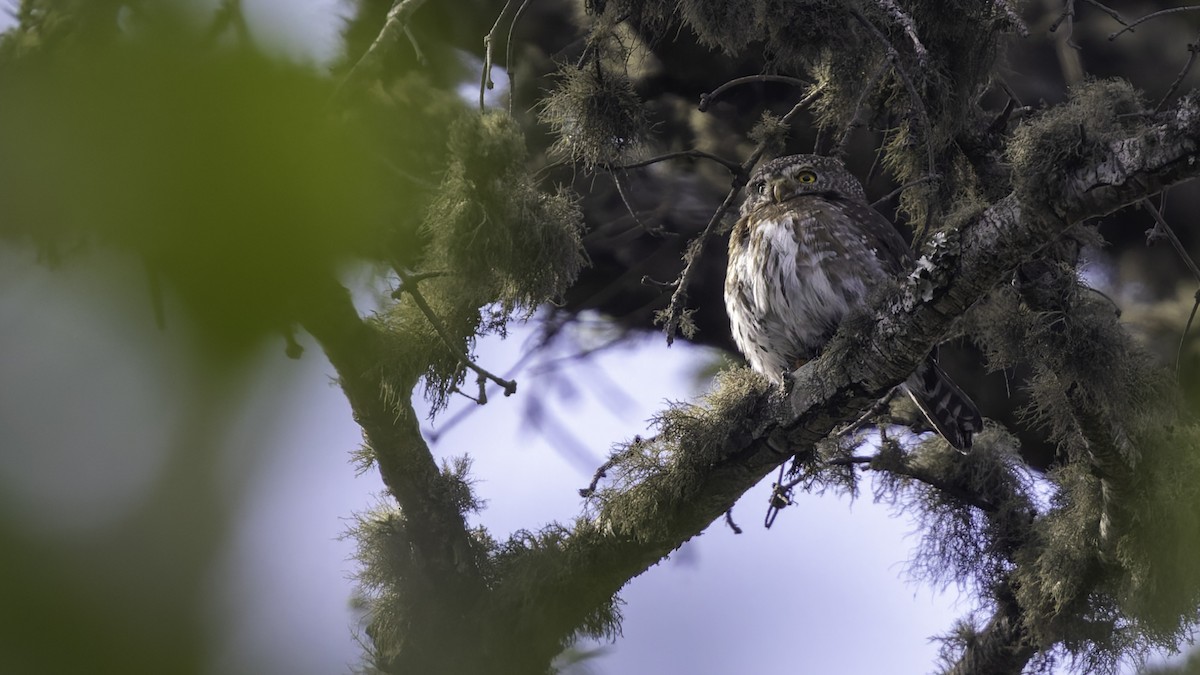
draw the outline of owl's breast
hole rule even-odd
[[[887,275],[869,248],[869,242],[852,228],[840,228],[820,210],[791,209],[777,217],[747,218],[747,231],[731,244],[725,294],[735,341],[755,369],[777,380],[782,371],[793,369],[797,360],[815,356],[849,314],[862,310],[873,286]]]

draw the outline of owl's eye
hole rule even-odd
[[[815,182],[817,178],[816,174],[811,171],[802,171],[797,175],[797,179],[800,183],[805,184],[810,184]]]
[[[756,181],[750,185],[751,190],[760,195],[765,194],[767,185],[765,181]]]

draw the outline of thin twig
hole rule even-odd
[[[513,111],[514,98],[513,94],[515,77],[514,76],[512,57],[512,51],[513,35],[517,24],[522,14],[532,0],[523,0],[522,4],[517,9],[510,24],[506,42],[505,64],[505,68],[508,75],[509,97],[509,111],[511,115]]]
[[[776,82],[789,84],[799,87],[808,87],[809,83],[798,78],[778,75],[761,74],[736,78],[727,82],[710,92],[701,94],[698,106],[699,111],[706,112],[711,103],[726,90],[740,85],[757,82]]]
[[[717,226],[722,220],[735,201],[745,180],[744,175],[739,174],[734,180],[724,200],[715,212],[703,231],[690,241],[684,254],[685,267],[674,284],[675,288],[665,314],[664,331],[668,345],[673,344],[674,338],[682,319],[687,298],[687,288],[694,274],[695,264],[699,258],[705,244]]]
[[[1160,212],[1148,199],[1141,199],[1141,205],[1155,218],[1157,230],[1165,234],[1179,255],[1198,282],[1200,282],[1200,268],[1187,252],[1184,246]],[[1177,351],[1176,368],[1176,377],[1178,375],[1183,346],[1190,329],[1198,307],[1200,307],[1200,291],[1196,292],[1196,301],[1180,341]]]
[[[903,28],[911,42],[919,64],[923,67],[927,62],[927,51],[917,35],[915,23],[911,17],[906,13],[892,0],[876,0],[877,4],[890,14]]]
[[[1059,16],[1049,27],[1049,32],[1056,32],[1065,20],[1069,26],[1073,21],[1075,13],[1075,0],[1065,0],[1063,10]]]
[[[835,435],[842,436],[852,434],[870,425],[877,416],[881,415],[887,408],[899,389],[893,388],[883,397],[878,400],[862,415],[853,423],[840,430],[836,431]]]
[[[1142,198],[1141,204],[1154,218],[1161,231],[1166,234],[1173,246],[1197,281],[1200,281],[1200,268],[1188,253],[1186,249],[1166,221],[1159,210],[1148,199]]]
[[[642,221],[633,207],[624,191],[618,174],[610,172],[612,178],[619,196],[627,211],[637,225],[645,232],[654,236],[661,236],[662,232],[662,228],[653,228]]]
[[[668,345],[673,344],[675,334],[678,330],[684,314],[688,293],[688,287],[697,268],[696,263],[707,241],[735,201],[750,172],[766,151],[767,143],[759,144],[749,158],[740,166],[734,176],[729,192],[702,232],[690,241],[684,254],[685,266],[675,283],[675,289],[664,315],[663,325]],[[786,125],[802,110],[811,104],[823,91],[819,87],[802,99],[782,118],[781,123]]]
[[[446,347],[456,356],[462,365],[476,373],[480,392],[478,402],[482,404],[487,402],[486,382],[490,380],[501,386],[506,397],[515,394],[518,383],[494,375],[473,362],[463,348],[455,343],[454,339],[417,288],[417,274],[411,275],[397,268],[396,272],[402,283],[399,292],[408,294],[436,331]]]
[[[424,280],[449,276],[450,272],[443,270],[437,270],[415,273],[406,273],[406,276],[401,277],[403,281],[402,285],[390,294],[391,298],[398,299],[404,295],[408,290],[404,284],[410,284],[414,286]]]
[[[1125,26],[1129,25],[1117,11],[1095,0],[1085,0],[1085,1],[1109,15],[1113,19]]]
[[[492,44],[502,19],[510,6],[512,0],[507,0],[492,27],[484,37],[484,56],[479,97],[479,108],[481,113],[485,111],[485,92],[494,88],[494,83],[491,78],[492,58]]]
[[[1012,114],[1016,106],[1017,102],[1014,98],[1009,97],[1004,108],[988,126],[985,133],[989,135],[997,133],[1003,130]]]
[[[890,63],[886,59],[873,73],[865,84],[856,101],[854,115],[846,126],[838,145],[832,154],[836,157],[841,158],[846,154],[853,131],[865,125],[869,120],[864,119],[865,105],[868,96],[872,95],[877,87],[884,72]]]
[[[710,160],[720,164],[734,174],[742,170],[742,164],[714,154],[699,150],[686,150],[668,153],[640,161],[622,165],[606,165],[601,167],[610,171],[615,170],[624,170],[638,168],[664,161],[684,157]]]
[[[891,128],[884,128],[881,139],[873,160],[866,177],[863,182],[864,186],[869,185],[877,175],[877,172],[882,165],[881,161],[883,154],[888,142],[888,137],[891,131]]]
[[[1137,26],[1151,19],[1170,14],[1193,10],[1200,10],[1200,5],[1193,5],[1162,10],[1146,15],[1128,24],[1120,30],[1113,33],[1108,36],[1108,40],[1112,41],[1122,34],[1133,30]]]
[[[418,63],[422,66],[426,66],[428,62],[409,26],[406,24],[403,28],[404,33],[414,50]]]
[[[871,203],[870,208],[877,209],[908,188],[918,185],[925,182],[936,180],[937,176],[926,176],[909,182],[893,190],[887,194]]]
[[[1166,103],[1177,90],[1190,71],[1197,57],[1197,53],[1200,52],[1200,34],[1195,41],[1186,45],[1189,53],[1188,60],[1179,73],[1166,92],[1155,107],[1153,112],[1157,113],[1161,111]]]
[[[587,487],[577,490],[581,497],[588,498],[594,495],[598,487],[599,482],[608,475],[606,472],[627,456],[642,440],[640,436],[635,436],[634,441],[628,445],[626,449],[612,456],[601,465],[594,473],[591,481]]]
[[[411,15],[424,4],[426,0],[395,0],[386,17],[384,24],[376,38],[339,84],[333,95],[335,101],[339,100],[345,91],[364,77],[366,73],[380,68],[386,52],[394,47],[404,33]]]
[[[824,463],[831,466],[851,466],[856,465],[869,464],[876,458],[872,456],[850,456],[848,457],[841,457],[828,460]]]
[[[1006,80],[998,76],[995,81],[997,85],[1001,87],[1008,97],[1016,101],[1018,106],[1024,107],[1024,104],[1020,98],[1013,90],[1007,82]]]
[[[935,161],[932,140],[932,127],[923,103],[912,80],[903,66],[897,50],[890,43],[885,35],[857,10],[851,10],[852,15],[881,43],[892,59],[895,71],[903,83],[908,93],[922,129],[927,158],[927,172],[930,176],[935,174]],[[929,208],[926,208],[926,221],[929,217]]]
[[[742,529],[733,521],[732,514],[732,508],[725,511],[725,522],[735,534],[739,535],[743,533]]]

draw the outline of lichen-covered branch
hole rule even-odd
[[[379,366],[382,361],[380,335],[358,315],[347,290],[332,282],[323,289],[320,297],[311,298],[301,319],[303,327],[315,337],[337,372],[339,383],[363,432],[384,482],[400,509],[396,525],[403,528],[403,539],[420,567],[418,571],[429,588],[428,605],[407,608],[408,613],[423,618],[410,624],[406,631],[413,646],[404,656],[407,663],[439,664],[445,660],[440,637],[458,630],[461,638],[469,641],[472,636],[468,626],[459,626],[460,618],[480,597],[484,586],[460,504],[456,502],[455,476],[441,472],[420,432],[415,411],[407,399],[395,400],[388,396]],[[393,550],[392,555],[402,559],[409,553]],[[407,389],[417,384],[415,376]]]
[[[556,552],[556,572],[529,586],[527,580],[499,580],[526,589],[495,608],[498,617],[520,612],[521,606],[536,607],[542,612],[538,634],[562,640],[603,600],[716,520],[747,490],[788,457],[811,453],[815,443],[860,413],[911,373],[959,315],[1009,275],[1012,269],[1061,235],[1070,225],[1113,211],[1174,183],[1200,174],[1195,155],[1200,143],[1200,105],[1189,95],[1171,112],[1108,144],[1096,160],[1061,177],[1065,189],[1047,204],[1023,203],[1012,193],[964,222],[950,237],[933,236],[920,254],[935,263],[930,277],[912,277],[878,303],[870,319],[844,327],[819,357],[794,373],[791,391],[784,402],[774,398],[745,373],[730,375],[704,408],[689,409],[684,417],[696,420],[687,433],[659,436],[670,459],[660,466],[645,469],[625,486],[602,500],[595,516],[582,522]],[[1022,664],[1034,653],[1024,632],[1015,628],[1020,623],[1019,610],[1002,606],[991,627],[980,634],[972,653],[1014,654]],[[964,662],[959,672],[985,672]],[[682,489],[679,472],[687,472]]]

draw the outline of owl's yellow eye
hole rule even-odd
[[[815,182],[817,178],[816,174],[811,171],[802,171],[797,175],[797,179],[800,183],[805,184],[810,184]]]

